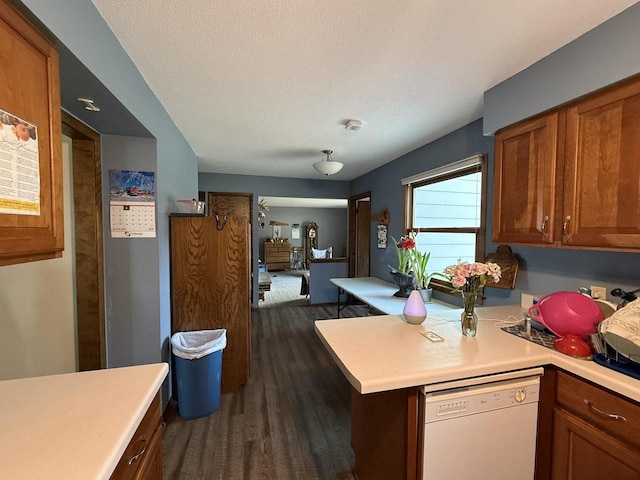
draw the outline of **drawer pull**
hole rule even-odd
[[[141,451],[135,455],[130,458],[128,462],[128,465],[132,465],[139,458],[145,453],[147,447],[147,443],[146,438],[143,434],[140,439],[143,445],[143,447]]]
[[[600,409],[593,404],[588,400],[587,399],[583,399],[584,403],[593,411],[596,413],[609,418],[609,419],[623,421],[621,422],[626,422],[627,420],[625,416],[609,413],[604,411]]]
[[[568,215],[564,218],[563,225],[563,233],[565,237],[568,236],[569,236],[567,228],[568,224],[568,223],[571,219],[571,217],[572,216]]]
[[[543,237],[547,237],[546,226],[547,223],[549,219],[549,217],[545,215],[542,222],[541,227],[541,232],[543,236]]]

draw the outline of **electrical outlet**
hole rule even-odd
[[[590,286],[591,294],[594,299],[606,300],[607,291],[605,287],[597,286]]]
[[[532,306],[537,300],[538,297],[530,294],[525,293],[521,293],[521,308],[528,308]]]

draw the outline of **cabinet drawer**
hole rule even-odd
[[[289,262],[290,258],[288,251],[283,253],[269,253],[268,256],[268,262]]]
[[[136,478],[137,473],[141,466],[147,462],[145,457],[154,453],[152,448],[157,441],[154,437],[154,432],[158,438],[160,433],[155,430],[160,427],[161,418],[160,401],[159,395],[156,396],[127,447],[111,477],[111,480],[128,480]]]
[[[288,253],[290,250],[290,244],[286,243],[268,243],[265,247],[265,251],[268,253],[275,253],[284,252]]]
[[[621,397],[613,393],[562,372],[558,372],[557,379],[556,399],[559,404],[607,432],[624,439],[636,445],[640,445],[640,406],[636,403]]]

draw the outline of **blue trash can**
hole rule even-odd
[[[193,419],[206,416],[214,412],[219,408],[222,366],[222,356],[226,343],[226,329],[178,332],[172,336],[171,340],[175,363],[175,373],[176,377],[179,415],[186,419]]]

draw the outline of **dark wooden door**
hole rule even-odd
[[[349,254],[349,277],[366,277],[370,276],[370,253],[371,231],[371,208],[370,193],[366,192],[349,198],[349,208],[348,212],[349,232],[348,246]]]
[[[563,224],[567,226],[562,232],[562,243],[569,246],[640,248],[640,163],[639,159],[640,145],[640,79],[580,102],[567,110],[567,132],[563,211]]]
[[[208,215],[213,216],[216,214],[221,215],[245,217],[249,223],[252,216],[252,201],[253,195],[248,193],[236,193],[214,192],[208,192]]]
[[[227,332],[227,345],[223,353],[222,380],[222,393],[236,392],[249,378],[250,358],[250,305],[247,300],[250,287],[250,226],[243,217],[229,217],[220,231],[216,219],[210,216],[171,216],[172,332],[226,328]]]
[[[556,200],[556,187],[555,180],[557,152],[558,122],[558,113],[552,113],[546,116],[505,128],[496,134],[495,145],[494,203],[492,240],[496,242],[511,243],[551,244],[554,240],[554,232]]]
[[[366,277],[370,276],[370,253],[371,231],[371,203],[368,198],[357,201],[356,219],[356,258],[355,267],[356,265],[355,277]]]
[[[74,229],[76,305],[77,317],[77,339],[79,370],[82,371],[106,368],[103,248],[101,174],[100,135],[63,111],[62,116],[62,132],[72,140]]]

